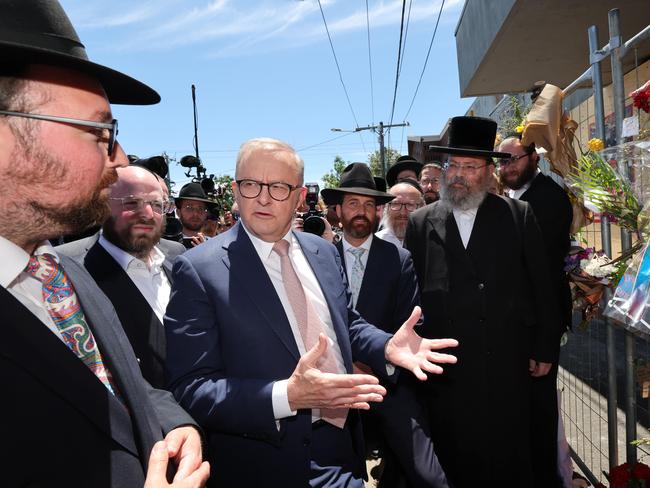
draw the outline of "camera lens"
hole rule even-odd
[[[310,233],[320,236],[322,236],[325,230],[325,223],[320,217],[312,215],[304,219],[303,226],[303,231]]]

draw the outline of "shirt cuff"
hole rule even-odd
[[[288,417],[297,415],[297,411],[293,411],[289,405],[287,387],[288,383],[288,379],[287,379],[274,382],[272,389],[272,402],[274,417],[277,420]]]
[[[394,365],[390,363],[387,362],[385,368],[386,366],[386,370],[387,376],[391,376],[395,373],[396,369]]]

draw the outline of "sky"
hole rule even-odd
[[[113,114],[119,121],[119,141],[128,153],[144,158],[164,152],[177,161],[186,154],[194,154],[194,133],[191,85],[196,85],[199,154],[208,173],[233,175],[237,151],[242,142],[254,137],[273,137],[286,141],[299,151],[305,162],[305,181],[318,181],[330,170],[337,155],[347,161],[367,161],[369,153],[379,148],[376,132],[332,132],[331,128],[349,129],[391,122],[402,11],[402,0],[321,0],[322,13],[317,0],[97,0],[60,0],[87,49],[90,59],[130,75],[159,91],[163,101],[153,106],[113,106]],[[463,7],[463,0],[446,0],[417,96],[416,92],[442,0],[407,0],[401,64],[392,123],[409,123],[409,127],[393,129],[386,137],[386,144],[406,155],[408,136],[439,134],[448,118],[465,113],[473,99],[460,99],[454,32]],[[170,163],[173,192],[189,180],[180,164]],[[324,15],[341,72],[340,78],[326,31]]]

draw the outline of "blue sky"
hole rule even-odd
[[[249,138],[267,136],[285,140],[299,150],[305,162],[305,181],[318,181],[331,167],[336,154],[349,161],[367,161],[368,154],[379,147],[375,133],[333,133],[330,128],[350,129],[390,121],[399,38],[402,2],[398,0],[368,0],[373,97],[371,92],[365,0],[320,0],[354,113],[353,116],[340,81],[317,0],[61,0],[93,61],[113,67],[149,84],[163,96],[160,105],[141,107],[113,106],[113,110],[120,123],[119,140],[128,152],[143,157],[165,153],[175,158],[194,153],[191,84],[197,85],[199,153],[209,173],[233,175],[238,146]],[[393,123],[409,122],[411,127],[392,129],[390,146],[406,154],[408,136],[438,134],[449,117],[464,114],[472,99],[460,99],[454,33],[464,0],[447,0],[419,92],[409,115],[404,119],[415,92],[442,0],[410,0],[411,10],[398,89]],[[172,164],[171,173],[177,189],[187,180],[180,165]]]

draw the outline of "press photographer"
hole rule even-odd
[[[316,183],[306,183],[307,192],[304,204],[301,208],[305,211],[297,213],[294,223],[294,229],[300,231],[311,233],[322,237],[330,242],[334,242],[335,236],[331,226],[326,218],[326,212],[322,210],[319,200],[319,185]]]

